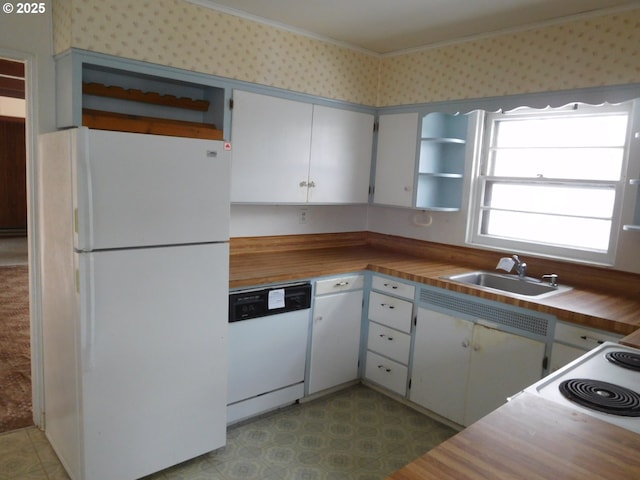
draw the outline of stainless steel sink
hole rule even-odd
[[[515,295],[538,299],[564,292],[571,290],[571,287],[561,285],[557,286],[553,286],[540,280],[530,277],[521,278],[516,275],[501,274],[483,271],[473,272],[443,277],[444,279],[475,286],[489,290],[504,292]]]

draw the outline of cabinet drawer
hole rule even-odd
[[[367,352],[367,358],[365,376],[368,379],[400,395],[405,396],[408,373],[407,367],[389,359],[383,357],[372,352]]]
[[[353,275],[351,276],[338,277],[324,280],[320,280],[316,282],[315,295],[321,295],[341,292],[344,291],[362,289],[364,284],[364,275]]]
[[[375,292],[371,292],[369,302],[369,319],[404,332],[410,333],[411,327],[412,311],[413,303],[385,295]]]
[[[407,284],[386,278],[375,276],[372,279],[372,288],[411,300],[414,300],[415,286]]]
[[[408,364],[410,349],[410,336],[399,331],[391,329],[373,322],[369,322],[368,349],[374,351],[391,358],[403,364]]]
[[[587,350],[591,349],[606,341],[610,341],[617,342],[622,336],[611,333],[585,327],[560,322],[556,322],[554,341],[563,343]]]

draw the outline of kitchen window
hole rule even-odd
[[[469,242],[474,244],[521,252],[606,264],[613,263],[619,223],[630,133],[629,122],[631,107],[629,103],[618,105],[589,106],[577,103],[567,107],[542,109],[520,108],[511,112],[486,113],[474,178],[473,207],[470,214]]]

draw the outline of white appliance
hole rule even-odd
[[[42,250],[44,397],[46,435],[72,480],[125,480],[138,478],[223,446],[226,438],[228,263],[230,159],[221,142],[77,128],[41,135],[39,167]]]
[[[266,288],[235,291],[229,294],[229,371],[227,405],[228,423],[233,423],[294,402],[303,397],[310,318],[311,285],[307,282],[273,286]]]
[[[640,434],[640,350],[611,342],[605,342],[577,359],[524,390],[583,413]]]

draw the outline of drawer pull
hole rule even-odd
[[[394,309],[396,307],[393,305],[388,304],[384,303],[379,304],[383,307],[390,309]]]
[[[386,367],[383,365],[378,365],[379,370],[380,369],[384,369],[387,372],[391,372],[391,369]]]
[[[591,337],[584,335],[580,337],[582,340],[596,342],[594,343],[600,344],[604,343],[604,341]]]
[[[347,281],[342,281],[337,283],[333,286],[337,287],[341,287],[348,286],[349,284],[349,282]]]
[[[385,338],[386,337],[389,341],[393,341],[393,337],[388,336],[384,334],[379,334],[380,339],[381,338]]]
[[[388,288],[394,289],[394,290],[399,288],[397,287],[399,286],[388,283],[384,283],[383,285]]]

